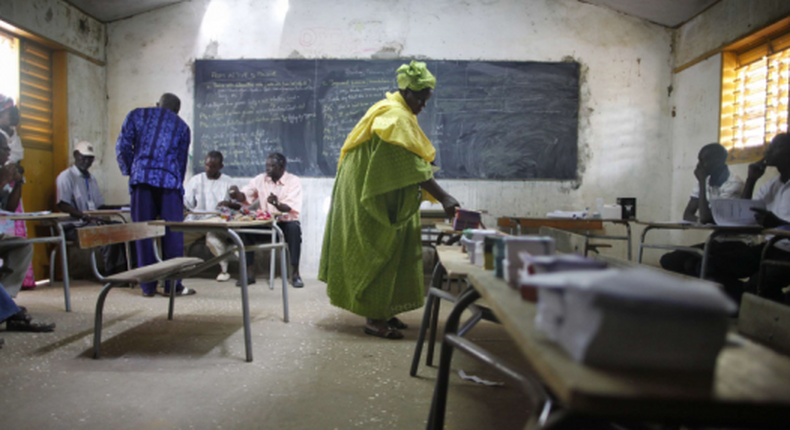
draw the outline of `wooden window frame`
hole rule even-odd
[[[764,33],[758,38],[751,36],[733,44],[729,48],[722,51],[721,72],[721,93],[719,135],[719,142],[729,150],[728,164],[750,163],[761,159],[771,139],[776,133],[788,131],[788,117],[790,117],[790,91],[787,81],[779,91],[785,101],[784,122],[780,123],[776,132],[768,129],[768,125],[764,122],[763,141],[761,146],[737,147],[736,137],[739,118],[739,113],[736,102],[741,89],[738,70],[766,60],[765,94],[764,111],[763,118],[767,118],[769,111],[773,113],[777,111],[769,101],[769,86],[771,82],[772,73],[770,65],[776,63],[775,57],[790,54],[790,22],[780,26],[774,26],[768,34]],[[788,63],[784,63],[785,71]]]

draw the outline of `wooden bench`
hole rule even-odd
[[[161,261],[156,245],[152,240],[155,255],[158,262],[154,264],[129,270],[106,277],[99,272],[97,263],[96,252],[103,246],[124,243],[146,239],[151,239],[164,236],[166,231],[165,226],[157,226],[146,223],[130,223],[128,224],[118,224],[96,227],[86,227],[77,230],[79,249],[91,249],[92,268],[95,276],[105,284],[96,302],[94,336],[94,358],[100,358],[101,333],[104,302],[110,290],[123,285],[132,285],[163,280],[176,280],[191,276],[211,266],[220,260],[229,256],[229,252],[206,262],[200,258],[182,257]],[[171,293],[169,302],[168,319],[173,320],[174,303],[176,294]]]
[[[743,296],[738,321],[738,330],[741,334],[784,354],[790,354],[790,326],[788,322],[790,318],[790,307],[746,292]]]

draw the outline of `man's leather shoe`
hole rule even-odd
[[[292,283],[293,287],[296,288],[300,288],[304,287],[304,284],[300,276],[293,276]]]

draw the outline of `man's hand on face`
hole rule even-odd
[[[766,170],[767,166],[765,160],[761,160],[750,164],[748,170],[748,178],[756,180],[763,176]]]
[[[706,181],[706,180],[709,175],[699,163],[694,170],[694,174],[697,180],[702,182]]]

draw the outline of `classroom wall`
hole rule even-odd
[[[3,0],[0,4],[0,19],[19,28],[62,45],[72,51],[101,62],[105,60],[105,25],[62,0]]]
[[[191,125],[193,88],[192,67],[195,58],[408,58],[559,61],[572,58],[582,64],[579,130],[579,178],[575,181],[440,181],[466,207],[491,211],[487,221],[493,225],[493,215],[541,216],[554,209],[583,209],[600,196],[613,203],[617,196],[638,197],[640,212],[661,220],[669,217],[672,148],[670,122],[671,30],[603,8],[571,0],[433,1],[367,1],[274,0],[250,2],[239,0],[193,0],[108,24],[107,80],[109,127],[108,146],[115,140],[126,113],[137,106],[150,106],[162,92],[170,91],[182,96],[182,117]],[[331,192],[332,179],[304,178],[304,274],[316,274],[325,219],[324,207]],[[122,203],[127,184],[113,164],[113,152],[106,148],[102,162],[105,191]]]
[[[69,165],[73,162],[73,150],[76,144],[81,141],[88,141],[93,143],[97,156],[92,169],[99,183],[103,183],[105,170],[103,153],[107,151],[114,152],[114,148],[108,139],[106,83],[105,68],[74,54],[68,54],[67,58],[68,90],[68,97]],[[110,167],[117,168],[117,163]]]
[[[696,180],[693,175],[699,149],[706,144],[719,141],[719,121],[721,92],[721,55],[717,54],[673,75],[672,124],[673,170],[670,220],[680,220]],[[790,2],[775,1],[746,2],[735,0],[725,0],[717,4],[679,29],[675,37],[676,67],[700,57],[712,49],[727,45],[790,14]],[[666,235],[674,241],[684,241],[689,244],[702,242],[706,234],[692,234],[674,233]],[[747,176],[748,164],[741,163],[730,166],[731,171],[745,180]],[[758,187],[778,174],[775,169],[769,168],[766,174],[758,183]]]

